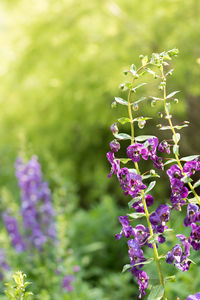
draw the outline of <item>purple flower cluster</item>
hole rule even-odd
[[[3,271],[8,271],[10,269],[6,261],[3,249],[0,248],[0,281],[3,280]]]
[[[146,139],[148,140],[144,143],[135,143],[127,148],[127,155],[133,162],[137,162],[139,161],[141,157],[145,160],[147,160],[150,156],[150,158],[153,162],[155,167],[161,170],[163,169],[163,167],[162,158],[157,156],[156,153],[158,145],[158,140],[155,136],[155,138]]]
[[[168,175],[170,180],[171,186],[172,191],[170,199],[171,202],[173,207],[177,209],[185,203],[185,200],[184,200],[188,195],[188,189],[183,181],[184,176],[183,173],[178,165],[174,165],[169,169],[167,171],[167,175]]]
[[[200,293],[196,293],[195,295],[189,295],[186,300],[200,300]]]
[[[149,219],[152,225],[153,231],[159,234],[158,237],[158,242],[161,243],[165,242],[165,237],[161,234],[164,232],[165,228],[169,228],[164,224],[169,221],[170,211],[170,209],[168,205],[163,204],[159,205],[157,209],[151,214]]]
[[[11,216],[4,212],[2,215],[3,220],[6,228],[10,237],[11,241],[12,244],[15,250],[20,253],[21,252],[26,250],[26,248],[27,248],[23,238],[19,231],[18,221],[12,216]]]
[[[183,245],[183,250],[180,244],[176,244],[173,248],[172,251],[169,251],[166,256],[166,262],[169,264],[174,264],[179,270],[184,271],[188,271],[190,266],[191,262],[188,258],[190,255],[190,243],[186,237],[184,235],[180,234],[175,236],[177,236],[182,243]]]
[[[51,201],[51,194],[47,182],[42,182],[42,174],[40,166],[37,159],[37,156],[33,156],[25,165],[19,157],[16,162],[16,175],[21,192],[21,211],[23,219],[24,227],[26,233],[26,237],[29,243],[37,249],[42,250],[43,246],[48,239],[56,240],[56,234],[54,222],[53,218],[55,213]]]

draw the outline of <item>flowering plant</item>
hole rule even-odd
[[[174,72],[171,68],[171,63],[172,57],[178,56],[178,48],[160,53],[153,53],[150,59],[146,56],[140,55],[141,65],[138,69],[133,63],[129,69],[123,73],[130,78],[127,82],[120,85],[121,90],[128,91],[127,100],[119,97],[115,97],[112,107],[116,107],[119,103],[127,108],[128,116],[120,118],[110,127],[115,139],[110,144],[110,150],[107,154],[107,158],[111,165],[111,171],[108,177],[116,175],[125,196],[132,197],[128,204],[131,212],[123,216],[119,216],[119,220],[122,226],[121,232],[115,235],[117,240],[121,239],[123,235],[127,240],[130,263],[124,266],[123,271],[129,270],[136,279],[139,286],[139,298],[146,294],[147,288],[150,288],[148,299],[167,299],[166,290],[165,286],[168,281],[174,281],[176,276],[165,276],[162,271],[161,260],[165,260],[167,264],[172,264],[182,272],[188,271],[192,262],[190,258],[190,252],[200,250],[200,210],[199,212],[200,199],[195,189],[200,185],[200,180],[193,182],[193,175],[200,170],[200,162],[198,159],[199,155],[194,155],[181,158],[179,150],[180,133],[176,132],[189,125],[186,121],[179,125],[174,125],[172,121],[171,109],[172,103],[178,103],[178,99],[175,97],[178,91],[167,93],[167,78]],[[150,118],[146,117],[132,115],[139,109],[139,104],[147,99],[146,97],[133,100],[133,96],[145,83],[141,81],[146,72],[154,76],[153,77],[159,80],[159,89],[162,94],[160,97],[150,96],[152,108],[156,103],[160,103],[163,111],[160,115],[168,124],[158,124],[160,130],[170,130],[172,134],[172,139],[159,141],[157,137],[153,135],[148,135],[135,136],[135,123],[142,129]],[[184,220],[183,228],[188,227],[189,231],[189,235],[185,236],[183,231],[175,236],[180,241],[165,253],[159,254],[160,245],[167,241],[167,233],[174,229],[167,226],[171,213],[184,213],[183,206],[187,206],[187,213]],[[165,170],[167,174],[171,188],[170,202],[159,204],[154,211],[149,212],[154,202],[154,198],[150,193],[156,185],[158,181],[152,179],[159,178]],[[155,263],[157,268],[158,278],[158,284],[154,284],[150,287],[149,282],[151,278],[143,268],[150,263]],[[131,142],[126,149],[126,158],[116,157],[116,153],[120,153],[121,143],[126,140]],[[141,171],[140,161],[149,159],[153,162],[152,170]],[[130,124],[130,128],[131,134],[123,133],[119,132],[118,125]],[[144,251],[145,247],[151,248],[153,252],[153,257],[145,258]],[[146,218],[146,224],[137,224],[134,228],[131,223],[140,218]],[[188,299],[200,299],[198,294],[188,296]],[[139,85],[134,85],[138,80],[140,80]],[[124,168],[122,164],[128,165]],[[159,170],[159,175],[155,169]]]

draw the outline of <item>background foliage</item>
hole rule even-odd
[[[119,229],[117,218],[126,208],[126,201],[113,179],[108,180],[107,175],[109,168],[105,156],[111,136],[109,127],[116,118],[116,112],[109,109],[114,96],[120,95],[118,85],[123,79],[122,71],[133,62],[137,65],[139,53],[148,54],[176,47],[180,49],[180,55],[173,64],[176,70],[170,82],[171,89],[181,90],[180,104],[173,107],[177,122],[186,119],[192,122],[191,127],[183,130],[184,136],[181,143],[183,155],[196,154],[200,148],[198,134],[199,126],[200,66],[199,62],[200,54],[199,38],[200,34],[200,4],[198,0],[152,0],[148,1],[106,0],[99,1],[63,0],[59,1],[49,0],[2,0],[0,6],[0,39],[1,43],[0,54],[0,135],[1,139],[0,152],[0,186],[3,192],[1,210],[10,205],[17,214],[19,203],[19,192],[14,174],[14,161],[20,150],[25,149],[28,156],[34,153],[39,156],[45,178],[49,180],[53,195],[54,205],[58,213],[57,222],[63,244],[62,249],[67,258],[67,249],[71,248],[81,266],[81,284],[77,284],[75,299],[91,299],[112,299],[130,299],[137,293],[134,283],[129,274],[121,275],[120,271],[127,258],[127,250],[123,242],[115,242],[114,235]],[[20,268],[27,273],[30,282],[31,273],[10,249],[5,230],[2,225],[1,244],[6,247],[14,269]],[[60,299],[60,290],[56,288],[48,295],[47,290],[41,291],[38,280],[34,277],[36,294],[42,293],[43,299]],[[185,273],[178,283],[169,288],[175,296],[179,290],[184,292],[183,286],[195,284]],[[169,186],[161,184],[161,188],[157,192],[157,199],[162,202],[169,194]],[[149,103],[141,107],[140,114],[154,114]],[[149,134],[160,119],[148,123],[145,130]],[[145,93],[152,95],[153,85],[147,85]],[[44,265],[43,275],[49,277]]]

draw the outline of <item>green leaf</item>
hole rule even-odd
[[[166,277],[165,277],[164,281],[165,279],[165,282],[175,282],[176,280],[176,276],[174,275]]]
[[[144,180],[149,178],[154,177],[160,178],[160,174],[159,176],[157,173],[154,174],[142,175],[142,179]]]
[[[115,97],[115,101],[120,104],[128,106],[128,102],[125,100],[119,97]]]
[[[191,203],[198,204],[198,202],[196,198],[197,197],[194,197],[187,200]]]
[[[147,99],[146,97],[142,97],[132,103],[130,104],[132,105],[137,104]]]
[[[136,219],[141,218],[145,216],[145,213],[130,213],[132,214],[128,214],[128,216],[134,219]]]
[[[130,173],[134,173],[137,174],[137,170],[133,168],[129,169],[131,168],[128,169]]]
[[[173,97],[175,95],[181,91],[175,91],[171,93],[166,97],[168,99]]]
[[[126,117],[121,117],[123,118],[119,118],[118,121],[119,122],[122,124],[125,124],[132,121],[130,119]]]
[[[143,136],[139,136],[135,137],[135,141],[140,142],[146,141],[148,139],[153,138],[156,136],[148,135],[141,135]]]
[[[122,273],[123,273],[132,268],[133,266],[129,264],[127,264],[123,266]]]
[[[148,264],[152,262],[153,260],[154,262],[154,258],[148,258],[146,261],[134,264],[134,266],[140,265],[143,264],[141,265],[145,264]]]
[[[121,140],[126,140],[131,139],[131,136],[125,133],[121,133],[117,134],[114,134],[115,138]]]
[[[128,163],[128,162],[132,160],[128,158],[120,158],[119,160],[124,164]]]
[[[133,88],[132,89],[133,92],[137,92],[135,91],[142,86],[146,85],[148,83],[142,83],[137,86]]]
[[[132,72],[136,72],[136,67],[133,63],[130,68],[131,73]]]
[[[176,134],[177,144],[180,140],[180,135],[181,134],[177,133]],[[176,143],[175,136],[174,134],[173,137],[172,136],[174,143]]]
[[[194,159],[199,157],[199,155],[190,155],[192,156],[187,156],[180,159],[181,161],[185,161],[186,162],[194,160]]]
[[[148,297],[148,300],[158,300],[162,299],[164,292],[164,287],[160,285],[156,285],[155,287],[154,285]]]
[[[150,183],[146,190],[145,189],[145,194],[146,194],[151,190],[153,189],[156,184],[156,181],[154,181],[150,182]]]
[[[176,159],[172,159],[168,160],[168,161],[164,163],[164,166],[169,164],[173,162],[176,162]]]
[[[132,120],[134,121],[143,121],[148,120],[153,118],[149,117],[144,117],[140,116],[142,117],[138,117],[134,119]]]
[[[141,200],[141,196],[139,196],[132,199],[132,200],[128,202],[129,209],[130,208],[131,208],[133,204],[134,203]]]
[[[192,182],[193,181],[190,177],[186,176],[185,175],[182,179],[181,177],[181,181],[185,183]]]
[[[151,98],[156,101],[163,101],[163,99],[161,98],[151,96],[150,98]]]
[[[193,187],[195,188],[199,186],[200,186],[200,179],[194,183]]]
[[[188,124],[183,124],[185,125],[177,125],[173,127],[178,130],[179,130],[185,127],[188,127]]]
[[[174,145],[173,148],[173,152],[175,155],[179,155],[179,145]]]

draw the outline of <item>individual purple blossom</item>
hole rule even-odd
[[[157,156],[157,154],[156,156],[155,154],[151,156],[151,160],[153,161],[154,168],[155,167],[160,170],[163,170],[163,165],[164,167],[162,160],[162,158]]]
[[[120,148],[120,143],[116,140],[114,140],[110,142],[110,148],[112,152],[118,152]]]
[[[80,266],[76,265],[77,266],[74,266],[73,270],[75,270],[73,271],[77,273],[80,272]]]
[[[200,213],[199,208],[196,204],[190,203],[189,203],[187,207],[187,215],[185,219],[184,220],[184,226],[188,226],[192,224],[193,223],[197,223],[195,222],[200,221]]]
[[[11,216],[4,212],[2,215],[3,220],[6,228],[10,237],[11,241],[12,244],[15,250],[20,253],[21,252],[26,250],[26,245],[19,231],[18,221],[12,216]]]
[[[151,246],[152,245],[148,243],[148,239],[150,235],[149,233],[149,229],[144,226],[145,225],[139,224],[133,229],[133,235],[135,239],[135,240],[139,245],[139,247],[142,247],[144,245],[148,245],[150,248]]]
[[[149,281],[149,278],[146,272],[135,267],[134,266],[131,270],[131,273],[136,277],[139,287],[139,299],[141,299],[142,295],[145,295],[146,294],[145,290],[147,289]]]
[[[161,142],[158,146],[158,150],[163,153],[166,152],[168,154],[170,154],[170,147],[167,141],[165,141],[165,140]]]
[[[150,215],[149,219],[152,225],[154,232],[162,234],[167,226],[165,226],[165,223],[169,221],[170,211],[170,209],[168,205],[162,204],[160,205],[159,205],[155,212],[154,212]],[[158,242],[160,243],[164,243],[165,241],[165,237],[161,235],[159,235],[158,238]]]
[[[191,176],[191,175],[195,174],[195,172],[200,170],[200,161],[199,163],[198,158],[192,161],[186,162],[183,167],[183,171],[187,176]]]
[[[65,276],[64,277],[62,283],[62,288],[68,292],[72,292],[74,289],[73,285],[72,287],[72,282],[75,281],[75,277],[72,275],[67,275]]]
[[[119,216],[118,218],[122,226],[122,229],[120,233],[115,235],[116,240],[121,239],[121,238],[123,235],[124,234],[126,238],[130,238],[133,233],[133,229],[130,225],[130,223],[128,217],[129,216],[124,215],[126,216]]]
[[[139,162],[140,158],[141,150],[143,146],[142,144],[136,143],[132,145],[130,145],[127,149],[127,156],[134,162]]]
[[[110,129],[113,134],[117,134],[119,131],[119,130],[116,123],[115,123],[111,125]]]
[[[107,158],[111,165],[111,171],[109,175],[108,176],[109,179],[112,175],[112,174],[116,174],[114,175],[118,174],[118,173],[120,169],[120,162],[117,158],[116,160],[113,152],[108,152],[107,154]]]
[[[198,293],[197,293],[193,295],[189,295],[186,300],[200,300],[200,292]]]
[[[191,233],[189,239],[190,243],[194,250],[196,250],[196,251],[200,249],[200,226],[194,223],[192,223],[191,226]]]
[[[183,235],[179,234],[180,235],[176,235],[182,243],[183,245],[183,250],[180,244],[175,245],[172,250],[173,251],[169,251],[166,256],[166,262],[169,264],[174,264],[179,270],[184,271],[188,271],[190,266],[191,262],[188,258],[190,255],[190,244],[187,238]]]

